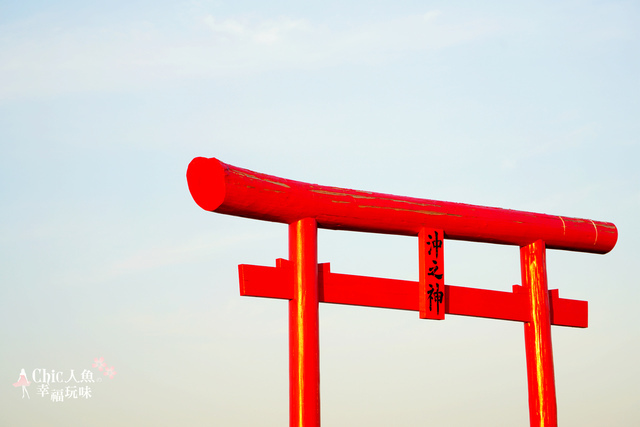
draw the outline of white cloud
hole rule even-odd
[[[206,25],[210,27],[212,31],[223,34],[227,34],[233,36],[242,36],[246,31],[246,27],[241,23],[233,19],[228,19],[221,22],[217,21],[212,15],[207,15],[203,20],[206,24]]]
[[[211,15],[207,15],[203,20],[204,22],[216,36],[230,41],[255,43],[260,44],[272,44],[283,40],[288,37],[295,36],[295,31],[306,31],[312,29],[311,25],[305,20],[296,20],[288,18],[281,18],[277,20],[268,20],[255,23],[233,19],[217,19]]]
[[[276,19],[220,18],[210,15],[164,27],[147,22],[132,23],[125,27],[48,29],[47,25],[31,23],[18,31],[16,25],[0,28],[0,99],[47,95],[69,92],[125,90],[171,80],[198,77],[212,78],[280,69],[325,67],[344,63],[386,61],[398,54],[441,49],[467,42],[495,31],[494,24],[479,20],[454,22],[438,12],[429,13],[355,25],[348,28],[332,28],[302,19],[283,17]]]

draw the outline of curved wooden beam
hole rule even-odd
[[[617,240],[617,229],[613,223],[488,207],[399,196],[324,186],[285,179],[232,166],[213,158],[196,157],[190,164],[187,171],[189,189],[196,203],[205,210],[249,218],[291,224],[303,218],[314,218],[320,228],[415,236],[425,227],[443,230],[447,239],[525,246],[542,239],[548,248],[605,254],[614,248]]]

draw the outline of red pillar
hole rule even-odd
[[[289,225],[289,258],[293,266],[294,282],[294,297],[289,303],[290,407],[290,427],[320,427],[319,352],[317,253],[317,224],[314,218],[305,218]]]
[[[551,332],[549,296],[547,283],[545,245],[544,241],[539,240],[520,249],[522,280],[523,287],[529,298],[530,321],[524,324],[529,399],[530,425],[534,427],[557,427],[557,413]]]

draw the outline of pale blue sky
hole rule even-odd
[[[640,192],[640,106],[640,8],[636,2],[559,1],[551,2],[333,2],[112,1],[0,2],[0,315],[1,425],[283,426],[288,419],[287,303],[238,296],[237,263],[273,265],[275,258],[287,256],[286,226],[203,212],[190,198],[185,179],[187,164],[195,156],[216,157],[230,164],[292,179],[350,188],[609,221],[619,226],[619,245],[607,256],[548,251],[549,285],[565,297],[589,301],[589,329],[553,328],[559,423],[564,426],[627,426],[640,424],[640,326],[637,318]],[[443,322],[419,321],[417,313],[323,305],[320,312],[322,417],[324,426],[368,425],[507,426],[529,425],[522,324],[451,316]],[[417,242],[414,238],[320,231],[319,257],[337,272],[417,280]],[[446,241],[446,283],[506,291],[520,281],[517,248]],[[32,383],[29,401],[13,385],[22,369],[82,370],[101,356],[118,371],[114,378],[97,385],[92,399],[58,402],[38,396]]]

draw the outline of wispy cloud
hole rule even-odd
[[[246,20],[240,20],[231,18],[220,20],[211,15],[204,16],[203,21],[211,30],[216,36],[231,41],[236,41],[263,44],[273,44],[291,36],[298,32],[305,32],[313,30],[311,24],[304,20],[296,20],[288,18],[281,18],[277,20],[270,20],[253,23]]]
[[[258,73],[276,69],[309,69],[343,64],[390,60],[399,54],[440,49],[468,42],[495,32],[496,26],[488,21],[461,19],[433,11],[425,14],[400,17],[386,21],[366,22],[344,28],[336,28],[302,19],[285,17],[275,19],[219,18],[209,14],[163,26],[147,22],[132,23],[127,26],[95,28],[55,28],[44,23],[6,26],[0,28],[0,99],[47,95],[70,92],[113,90],[127,90],[160,82],[198,77],[214,78]]]

